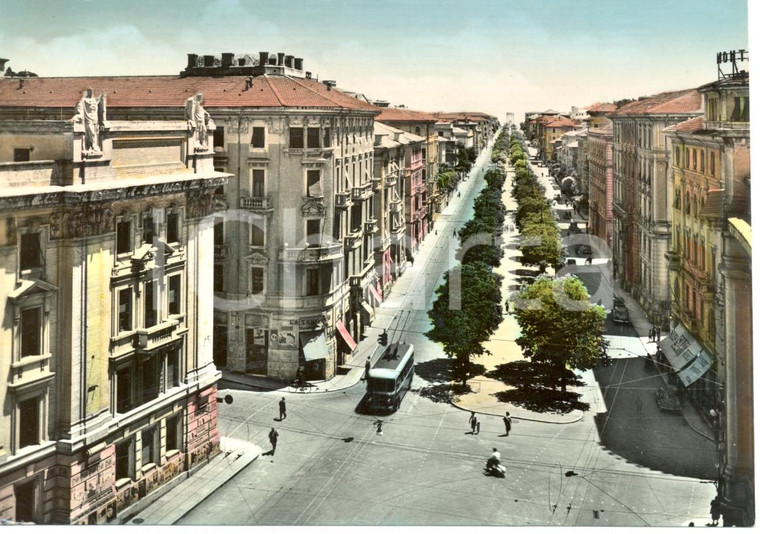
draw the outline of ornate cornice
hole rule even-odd
[[[212,190],[227,183],[227,177],[219,176],[210,178],[175,181],[158,183],[82,191],[70,190],[59,190],[5,197],[0,197],[0,211],[6,211],[59,207],[63,208],[70,207],[80,208],[85,204],[138,199],[184,192]]]

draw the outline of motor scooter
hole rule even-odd
[[[505,478],[506,472],[506,468],[493,458],[489,458],[486,463],[484,474],[487,476],[494,476],[500,478]]]

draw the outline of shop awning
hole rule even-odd
[[[661,341],[659,346],[670,363],[672,370],[676,372],[684,385],[688,386],[704,374],[710,367],[713,360],[711,355],[684,329],[682,325],[677,325],[668,336]]]
[[[374,310],[366,301],[362,301],[361,304],[362,310],[368,317],[371,323],[374,319]]]
[[[340,320],[336,322],[336,327],[342,338],[351,351],[352,351],[356,348],[357,344],[348,331],[343,323]]]
[[[327,359],[329,355],[329,350],[323,330],[316,332],[306,332],[300,333],[300,339],[305,360],[310,361],[322,359]]]
[[[369,285],[368,287],[370,292],[376,300],[376,303],[379,305],[383,301],[382,297],[378,291],[374,286],[375,285]]]
[[[706,349],[701,348],[695,359],[685,368],[678,373],[679,378],[685,386],[688,386],[697,380],[711,367],[713,360],[712,355]]]

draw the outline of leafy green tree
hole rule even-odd
[[[527,216],[521,232],[522,238],[520,249],[522,253],[521,262],[525,265],[534,265],[539,267],[543,273],[548,266],[559,265],[563,259],[563,251],[557,226],[551,215],[544,215],[548,212],[541,212],[542,219],[537,218],[539,214],[534,213]]]
[[[515,302],[515,314],[522,333],[516,341],[523,351],[523,356],[547,370],[542,379],[554,389],[559,385],[564,393],[569,376],[567,370],[585,370],[594,366],[601,354],[604,344],[603,333],[605,314],[604,307],[590,304],[588,293],[582,282],[572,275],[556,279],[541,277],[520,291]]]
[[[455,267],[444,275],[444,283],[435,290],[437,298],[428,315],[434,327],[425,335],[433,341],[441,343],[446,354],[455,360],[453,376],[465,385],[469,374],[470,358],[488,353],[483,345],[497,329],[502,319],[501,288],[502,277],[485,264],[480,262],[474,262]]]

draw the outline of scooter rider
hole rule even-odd
[[[487,469],[491,470],[498,467],[500,463],[500,458],[501,456],[498,450],[494,446],[492,454],[487,461]]]

